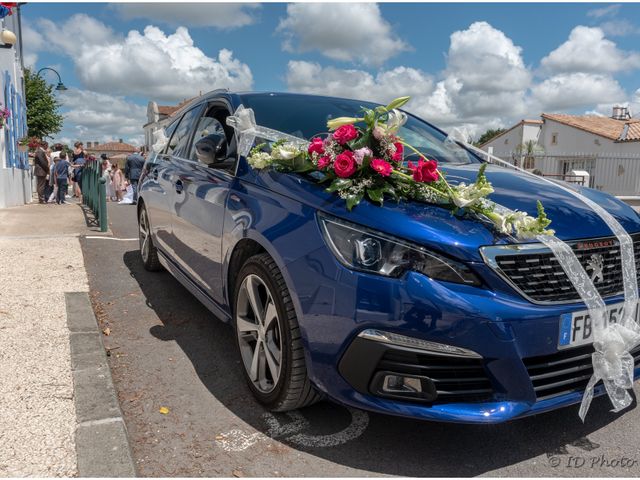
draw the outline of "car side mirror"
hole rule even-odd
[[[212,166],[222,163],[227,159],[227,143],[225,135],[220,133],[212,133],[198,140],[195,145],[195,153],[198,161],[204,164]]]

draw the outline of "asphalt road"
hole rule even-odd
[[[140,476],[374,476],[383,475],[424,476],[640,476],[640,412],[635,403],[623,413],[611,413],[608,398],[595,399],[584,424],[578,419],[577,406],[499,425],[485,426],[422,422],[353,410],[326,401],[295,413],[271,415],[255,402],[245,384],[230,327],[216,319],[167,272],[149,273],[142,268],[136,240],[137,230],[134,206],[109,204],[109,221],[115,239],[82,239],[82,245],[94,309],[103,329],[109,328],[104,340]],[[163,406],[170,412],[159,413]]]

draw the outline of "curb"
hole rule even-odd
[[[70,333],[71,364],[73,377],[76,414],[76,451],[79,477],[136,477],[136,471],[124,421],[113,383],[97,321],[92,309],[88,293],[84,292],[65,293],[67,322]]]

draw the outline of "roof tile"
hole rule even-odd
[[[565,114],[549,114],[543,113],[541,117],[580,129],[613,140],[618,140],[622,134],[626,121],[622,120],[616,120],[608,117],[593,115],[580,116]]]

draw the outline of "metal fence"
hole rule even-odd
[[[526,161],[528,169],[542,175],[574,183],[586,183],[585,179],[571,173],[577,170],[586,171],[589,175],[588,186],[600,190],[619,196],[640,196],[640,154],[628,155],[614,155],[583,153],[572,153],[560,155],[536,154]],[[494,151],[494,155],[504,160],[521,167],[525,167],[525,160],[522,155]]]

